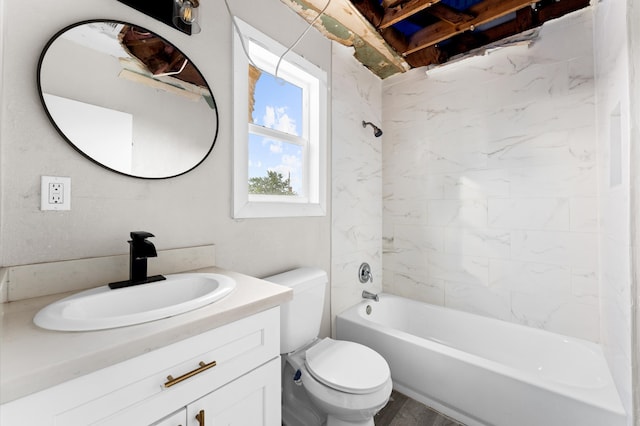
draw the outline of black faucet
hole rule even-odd
[[[157,257],[157,252],[155,247],[152,242],[146,239],[155,236],[151,233],[143,231],[135,231],[130,233],[132,239],[128,241],[130,246],[130,263],[129,280],[111,283],[108,285],[112,289],[121,288],[158,281],[167,279],[163,275],[158,275],[147,277],[147,257]]]

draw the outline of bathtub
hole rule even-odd
[[[337,338],[362,343],[379,352],[389,363],[395,389],[468,425],[519,426],[626,426],[626,416],[600,347],[590,342],[498,320],[419,302],[388,294],[380,294],[380,302],[367,300],[338,315],[336,321]]]

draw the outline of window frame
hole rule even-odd
[[[243,50],[252,51],[251,45],[257,46],[252,53],[252,61],[261,68],[275,76],[276,60],[287,50],[284,46],[262,33],[245,22],[236,18],[238,29],[233,35],[233,109],[234,113],[233,174],[233,218],[326,216],[327,174],[327,105],[328,89],[326,72],[291,50],[280,63],[279,76],[303,89],[303,108],[309,112],[308,117],[303,118],[302,131],[303,135],[297,136],[255,124],[249,122],[248,102],[249,96],[249,61]],[[302,139],[307,141],[303,147],[303,193],[299,196],[250,194],[248,190],[249,132],[265,136],[273,136],[276,140],[299,145]],[[245,40],[243,45],[238,32]]]

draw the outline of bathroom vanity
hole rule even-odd
[[[42,297],[4,304],[0,374],[0,423],[8,426],[33,425],[126,425],[201,426],[213,424],[252,425],[281,425],[280,406],[279,305],[292,298],[290,289],[248,276],[214,268],[206,268],[198,272],[227,274],[236,280],[237,286],[233,293],[213,304],[178,316],[132,326],[91,332],[61,332],[38,329],[32,322],[33,315],[41,308],[64,295]]]

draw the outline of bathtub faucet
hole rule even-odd
[[[363,290],[362,295],[363,298],[373,300],[377,302],[379,301],[379,296],[376,294]]]

